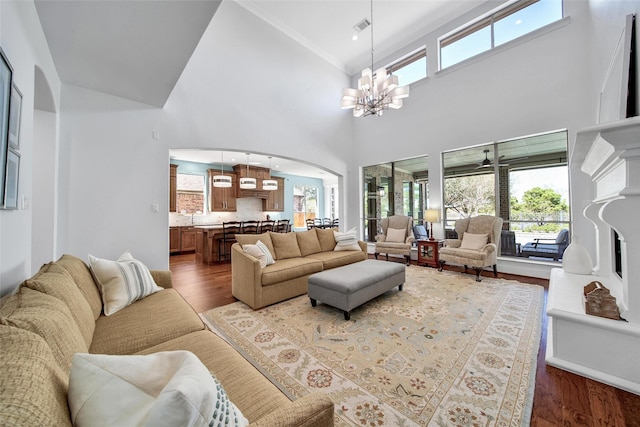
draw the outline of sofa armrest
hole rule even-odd
[[[288,404],[265,416],[250,424],[250,427],[309,427],[334,426],[334,404],[330,398],[325,393],[312,393]]]
[[[455,248],[459,248],[461,244],[461,240],[457,239],[445,239],[444,243],[444,247]]]
[[[262,269],[258,259],[246,253],[238,243],[234,243],[231,248],[232,289],[232,295],[254,309],[258,308],[261,303],[262,279],[261,281]]]
[[[368,255],[368,246],[366,242],[360,240],[359,239],[358,244],[365,255]]]
[[[165,270],[151,270],[150,272],[152,277],[157,285],[163,288],[168,289],[172,288],[172,275],[171,271]]]

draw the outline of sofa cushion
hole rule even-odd
[[[339,251],[321,252],[307,256],[305,259],[315,259],[321,261],[323,265],[323,270],[334,268],[365,260],[367,257],[365,253],[361,250],[359,251]]]
[[[99,258],[89,255],[89,259],[91,270],[99,285],[102,297],[104,314],[108,316],[139,300],[162,290],[154,281],[148,269],[141,261],[134,259],[130,252],[125,252],[115,261]]]
[[[295,232],[289,232],[287,233],[272,233],[271,236],[275,252],[275,260],[281,260],[291,258],[302,257]]]
[[[315,228],[311,230],[300,232],[295,233],[300,251],[302,257],[312,254],[317,253],[322,251]]]
[[[67,402],[68,373],[63,370],[56,361],[48,344],[42,337],[26,330],[0,324],[0,419],[3,426],[19,427],[24,426],[50,426],[71,427],[70,417]]]
[[[236,234],[235,237],[237,242],[242,246],[249,244],[256,245],[257,241],[261,241],[269,250],[275,261],[275,252],[272,241],[271,236],[272,232],[266,232],[261,234]]]
[[[86,352],[88,347],[66,304],[57,298],[22,286],[18,293],[8,298],[0,309],[0,324],[17,327],[34,333],[42,337],[48,344],[56,361],[67,375],[71,369],[72,356],[77,352]]]
[[[385,242],[393,242],[404,243],[406,238],[406,229],[397,229],[389,227],[387,230]]]
[[[317,235],[320,244],[321,250],[324,252],[329,251],[333,251],[336,245],[336,241],[334,235],[334,231],[338,232],[338,228],[324,229],[316,227],[314,229]]]
[[[58,298],[66,304],[78,327],[83,336],[85,342],[88,347],[91,343],[95,327],[95,321],[91,307],[77,286],[69,273],[62,267],[53,263],[49,263],[44,265],[37,274],[24,282],[24,286],[49,295]]]
[[[175,338],[144,350],[137,354],[149,354],[161,351],[167,351],[181,349],[189,351],[195,354],[215,376],[223,386],[229,398],[240,410],[251,423],[264,415],[291,404],[290,400],[273,384],[249,362],[221,338],[210,331],[203,330]]]
[[[298,257],[298,258],[279,259],[275,264],[265,267],[262,271],[262,285],[265,286],[276,284],[289,280],[298,278],[307,275],[322,271],[323,266],[321,261],[309,258]]]
[[[102,301],[99,289],[95,281],[87,264],[81,259],[74,256],[65,254],[59,260],[55,262],[55,264],[61,266],[69,273],[91,307],[95,320],[99,317],[102,311]]]
[[[189,306],[179,293],[173,289],[167,289],[160,292],[155,293],[125,308],[110,316],[101,316],[96,322],[96,327],[92,343],[89,349],[89,353],[120,354],[130,354],[187,333],[204,329],[204,325],[191,306]]]
[[[460,247],[462,249],[473,249],[478,250],[485,246],[488,241],[488,234],[475,234],[464,232]]]

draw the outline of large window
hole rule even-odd
[[[294,205],[293,214],[294,218],[293,227],[300,228],[306,227],[306,219],[313,219],[321,217],[318,211],[318,187],[294,186],[294,196],[293,194]]]
[[[383,218],[393,215],[405,215],[413,217],[416,224],[421,224],[424,210],[428,208],[427,204],[428,196],[428,171],[427,156],[363,167],[363,182],[364,208],[363,217],[364,241],[375,242],[375,236],[380,232],[379,221]]]
[[[440,41],[440,70],[483,52],[494,48],[562,18],[562,0],[521,0],[499,9],[466,25],[453,33],[444,37]]]
[[[202,175],[182,174],[178,173],[176,183],[177,196],[176,203],[176,211],[182,213],[200,213],[204,212],[205,200],[204,194],[205,184],[205,177]]]
[[[504,220],[500,255],[547,259],[562,258],[562,254],[546,253],[542,252],[543,245],[553,245],[567,233],[561,230],[570,230],[567,157],[567,131],[559,131],[504,141],[443,153],[444,179],[445,226],[451,236],[457,219],[484,214],[500,216]],[[563,252],[564,243],[556,249]]]

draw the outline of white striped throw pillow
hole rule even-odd
[[[154,293],[163,290],[154,281],[148,269],[141,261],[134,259],[129,252],[125,252],[115,261],[97,258],[91,255],[88,256],[91,270],[98,285],[102,296],[104,314],[108,316],[122,309],[136,301]]]
[[[357,240],[356,231],[355,227],[345,232],[340,232],[334,231],[334,236],[336,244],[334,251],[350,251],[361,250]]]

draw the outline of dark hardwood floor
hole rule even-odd
[[[546,365],[545,361],[547,318],[546,313],[543,317],[542,336],[538,357],[535,392],[531,422],[531,426],[597,426],[640,427],[640,396],[555,368]],[[214,264],[210,266],[195,263],[195,254],[170,256],[170,263],[174,287],[199,313],[220,306],[236,301],[231,292],[231,263]],[[545,300],[549,280],[499,273],[499,277],[543,286],[545,290]],[[449,270],[462,271],[454,266]],[[490,276],[488,271],[482,274]]]

